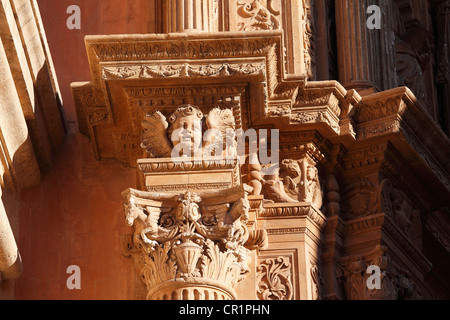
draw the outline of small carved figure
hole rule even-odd
[[[281,162],[280,170],[274,175],[266,175],[263,180],[263,193],[270,201],[291,203],[298,202],[308,202],[317,208],[322,207],[322,193],[320,185],[318,171],[316,167],[310,164],[305,160],[296,160],[286,159]]]
[[[168,122],[164,115],[159,111],[154,112],[146,115],[142,125],[141,147],[145,149],[151,157],[158,158],[186,156],[196,157],[205,156],[222,156],[226,152],[227,156],[236,156],[235,125],[235,121],[233,113],[230,109],[213,108],[205,118],[206,129],[205,136],[203,136],[202,123],[204,116],[200,109],[195,106],[189,105],[182,105],[170,116]]]
[[[292,203],[299,202],[295,198],[291,198],[288,193],[287,193],[283,182],[280,178],[278,169],[274,175],[265,175],[263,182],[263,194],[267,200],[267,201],[272,202],[279,202]]]
[[[322,194],[319,179],[318,171],[316,167],[309,165],[306,170],[306,193],[304,197],[307,202],[311,202],[316,208],[320,208],[322,205]]]

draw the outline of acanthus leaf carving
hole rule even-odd
[[[414,299],[421,299],[421,294],[417,289],[410,276],[409,272],[401,267],[387,254],[388,248],[383,246],[378,245],[371,251],[364,254],[349,256],[341,259],[341,264],[336,271],[336,277],[341,280],[344,288],[347,299],[354,300],[381,300]],[[371,266],[375,266],[379,268],[380,272],[380,288],[375,288],[371,289],[367,284],[369,278],[371,274],[367,269]]]

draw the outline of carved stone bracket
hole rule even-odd
[[[320,209],[322,205],[322,193],[320,185],[318,170],[316,166],[318,161],[324,158],[322,153],[315,147],[313,143],[296,146],[295,149],[286,150],[281,146],[281,152],[284,157],[287,154],[293,156],[293,159],[285,159],[281,161],[278,170],[271,174],[266,174],[263,178],[260,173],[262,167],[258,166],[250,165],[249,183],[252,185],[258,185],[267,202],[284,203],[292,203],[305,202],[309,203],[316,208]]]
[[[449,144],[449,140],[435,124],[414,95],[408,88],[402,87],[364,97],[360,104],[355,108],[353,118],[357,124],[358,131],[357,136],[358,141],[384,137],[386,140],[389,136],[393,136],[397,139],[391,139],[392,143],[400,148],[407,144],[414,150],[415,156],[422,160],[447,190],[450,190],[450,174],[447,169],[450,168]],[[404,153],[405,158],[408,155]]]
[[[76,105],[85,105],[85,108],[81,109],[82,108],[77,109],[77,116],[79,119],[80,126],[79,130],[83,133],[87,134],[92,127],[99,125],[111,123],[112,118],[112,114],[109,109],[105,100],[104,99],[102,91],[93,87],[92,83],[86,83],[71,87]]]
[[[342,280],[347,299],[354,300],[378,300],[415,299],[419,299],[422,297],[415,287],[408,272],[396,264],[390,257],[386,255],[387,247],[377,246],[375,249],[363,255],[358,255],[347,257],[341,259],[341,266],[336,272],[336,276]],[[380,272],[380,288],[369,288],[367,283],[369,278],[372,274],[367,271],[369,266],[375,266],[379,268]]]

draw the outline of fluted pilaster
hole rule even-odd
[[[164,15],[166,19],[165,27],[167,33],[182,32],[210,32],[215,31],[215,12],[214,8],[215,2],[214,0],[169,0],[164,2],[163,11],[164,9]]]
[[[389,12],[387,5],[384,0],[371,1],[365,0],[336,0],[336,23],[338,44],[339,81],[348,89],[379,91],[391,88],[395,86],[393,39],[389,25],[390,21]],[[379,13],[380,28],[369,28],[367,24],[368,20]],[[370,5],[376,5],[380,12],[367,12]]]

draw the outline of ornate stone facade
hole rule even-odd
[[[129,268],[120,272],[133,273],[128,299],[168,300],[229,300],[426,299],[449,298],[450,279],[446,272],[449,260],[450,141],[448,137],[447,61],[448,19],[446,1],[268,0],[208,0],[174,1],[150,0],[157,17],[151,29],[160,33],[86,36],[85,43],[92,80],[71,83],[80,132],[88,137],[99,166],[115,160],[136,175],[136,183],[114,191],[119,202],[116,210],[101,218],[122,224],[127,234],[120,234],[122,255],[129,259]],[[381,30],[367,28],[368,4],[376,4],[381,10]],[[445,27],[432,28],[431,17],[435,13]],[[433,33],[439,46],[433,47]]]
[[[387,50],[380,32],[365,29],[367,3],[357,1],[337,2],[338,51],[340,74],[343,85],[335,81],[315,81],[315,25],[312,2],[304,2],[254,1],[219,2],[218,14],[228,11],[223,17],[209,16],[209,21],[223,21],[217,28],[223,33],[211,33],[210,26],[199,33],[190,29],[176,30],[190,33],[131,36],[92,36],[85,39],[93,77],[89,84],[72,84],[81,128],[89,134],[100,159],[112,157],[139,170],[138,191],[127,191],[125,199],[127,221],[135,227],[129,245],[148,293],[147,299],[265,299],[272,300],[345,298],[352,299],[388,299],[430,297],[430,288],[425,280],[433,265],[423,253],[422,228],[426,213],[446,205],[449,188],[449,139],[435,126],[417,88],[394,87],[407,81],[402,65],[412,66],[397,52]],[[248,142],[242,161],[213,164],[201,158],[210,147],[207,155],[235,159],[236,136],[224,133],[238,128],[242,130],[276,128],[279,159],[278,168],[268,175],[255,157]],[[86,91],[106,102],[105,115],[100,122],[92,123],[88,104],[82,101]],[[351,34],[363,51],[354,51],[344,34],[349,12],[360,12],[360,28]],[[367,288],[365,270],[372,265],[378,265],[384,273],[382,288],[374,292]],[[299,49],[291,48],[292,29],[287,27],[288,19],[301,12],[289,22],[303,30]],[[204,130],[220,131],[215,144],[203,138]],[[251,279],[255,290],[238,294],[240,284]],[[207,270],[222,263],[230,263],[225,274]],[[190,17],[186,8],[167,18],[170,26],[176,16]],[[184,125],[188,136],[181,139],[173,133]],[[180,157],[180,150],[189,151],[188,157],[176,164],[173,157]],[[266,239],[255,240],[247,233],[254,233]],[[390,65],[396,63],[398,75],[393,75]],[[116,142],[119,132],[128,142]],[[236,195],[236,199],[223,199],[230,192]],[[396,9],[382,8],[392,16]],[[104,142],[112,138],[114,149]],[[394,28],[385,21],[385,28]]]

